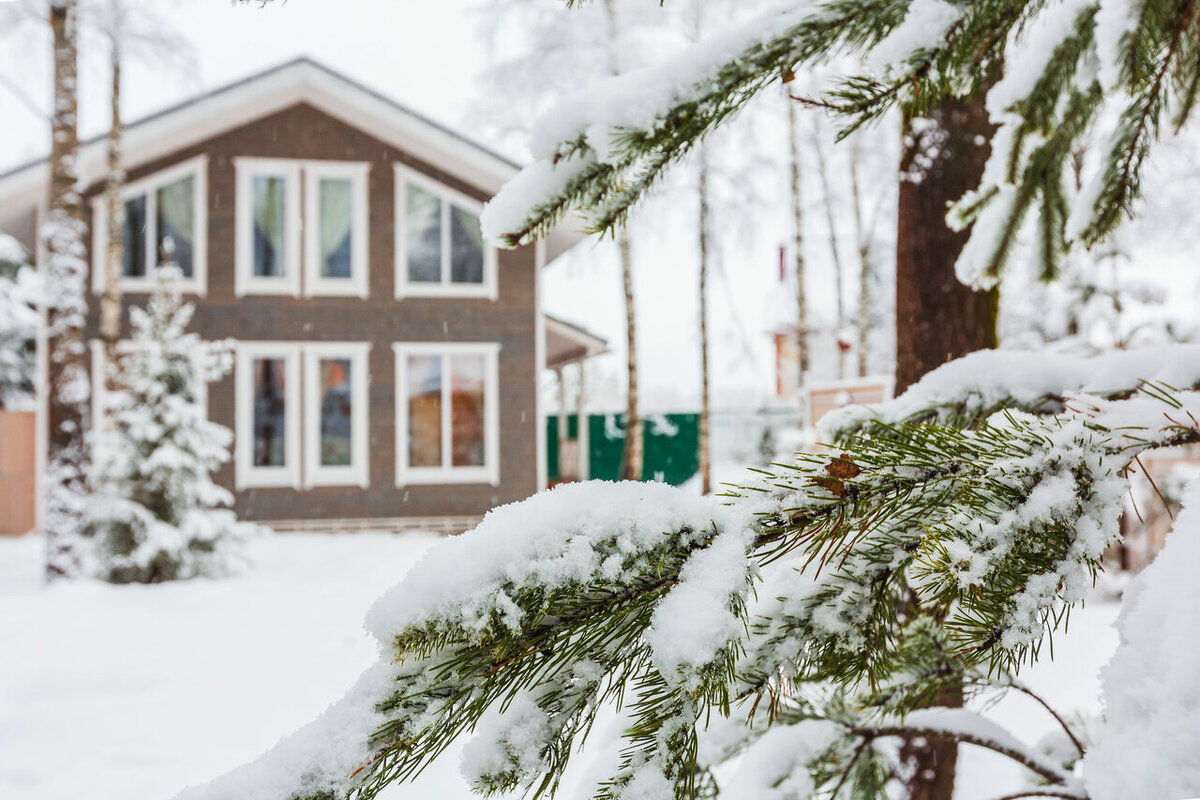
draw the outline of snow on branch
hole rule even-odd
[[[1063,354],[994,350],[980,351],[946,364],[930,372],[898,398],[881,404],[849,406],[829,412],[819,423],[820,434],[828,441],[837,441],[859,430],[917,422],[963,425],[988,417],[1001,408],[1019,409],[1034,413],[1061,413],[1066,397],[1083,394],[1109,398],[1133,395],[1143,383],[1157,383],[1181,389],[1200,387],[1200,345],[1183,344],[1108,353],[1091,359]]]

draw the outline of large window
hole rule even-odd
[[[437,296],[496,297],[496,251],[484,242],[478,217],[482,207],[479,202],[402,166],[396,166],[397,203],[396,296]]]
[[[121,192],[123,206],[122,247],[123,255],[121,285],[123,292],[150,292],[153,288],[155,266],[172,263],[178,266],[183,276],[181,287],[184,291],[204,293],[206,286],[206,158],[201,156],[126,185]],[[93,287],[98,292],[103,291],[107,277],[106,264],[109,230],[106,198],[102,194],[93,200]]]
[[[237,483],[239,487],[304,487],[350,485],[368,486],[367,417],[367,378],[369,343],[321,343],[243,342],[238,347],[237,401]]]
[[[296,296],[348,295],[366,297],[368,292],[367,221],[367,163],[259,159],[238,159],[237,238],[237,294],[286,294]]]
[[[498,344],[395,344],[397,392],[397,483],[401,485],[421,483],[498,483]]]

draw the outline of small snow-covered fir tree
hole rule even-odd
[[[23,407],[33,404],[38,318],[37,306],[39,293],[37,274],[31,266],[25,249],[12,237],[0,233],[0,408]]]
[[[167,266],[158,271],[156,287],[146,309],[131,308],[132,337],[128,350],[120,355],[116,371],[118,390],[105,395],[105,417],[95,436],[93,487],[89,531],[93,544],[97,576],[115,583],[146,583],[202,576],[219,576],[238,569],[245,544],[258,530],[258,526],[238,521],[231,509],[231,493],[214,483],[210,474],[228,459],[231,434],[227,428],[208,421],[201,402],[204,384],[229,371],[229,350],[185,331],[193,315],[193,306],[183,304],[177,287],[178,269]]]

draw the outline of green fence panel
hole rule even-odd
[[[655,414],[644,418],[644,443],[643,480],[655,480],[678,486],[693,477],[698,472],[698,414]],[[589,445],[589,474],[592,479],[619,480],[625,441],[625,419],[623,414],[593,414],[588,417]],[[547,421],[548,473],[552,480],[558,477],[557,444],[558,419],[550,416]],[[575,416],[569,416],[568,421],[568,435],[574,439]]]

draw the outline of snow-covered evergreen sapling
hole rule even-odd
[[[12,237],[0,233],[0,408],[29,407],[33,405],[38,320],[39,280],[24,248]]]
[[[146,583],[202,576],[219,576],[237,570],[243,561],[245,542],[259,532],[259,527],[236,519],[229,492],[212,481],[212,472],[229,459],[230,430],[207,420],[203,403],[204,385],[230,370],[230,352],[223,344],[203,342],[197,334],[185,331],[193,315],[193,306],[183,304],[177,287],[178,269],[168,265],[157,270],[155,289],[146,309],[130,309],[132,336],[115,370],[118,390],[105,395],[104,420],[95,428],[90,525],[96,576],[115,583]]]

